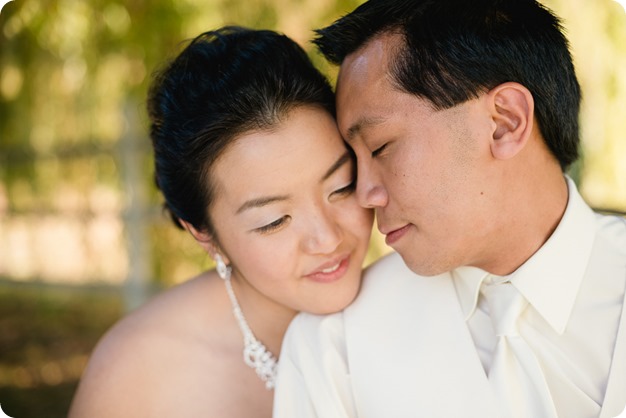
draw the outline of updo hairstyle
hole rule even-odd
[[[334,116],[335,112],[334,95],[328,81],[313,65],[303,49],[288,37],[269,30],[254,30],[241,27],[228,26],[201,34],[190,42],[179,55],[155,76],[148,95],[148,113],[150,120],[150,135],[154,151],[156,184],[163,194],[166,208],[175,224],[182,228],[181,219],[200,231],[216,235],[208,212],[215,197],[215,186],[211,177],[211,167],[230,144],[246,132],[270,130],[282,121],[295,107],[308,106],[324,109]]]

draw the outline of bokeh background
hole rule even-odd
[[[226,24],[276,29],[298,40],[324,72],[333,80],[337,70],[325,63],[309,44],[312,29],[328,24],[363,2],[352,0],[49,0],[18,0],[7,3],[0,15],[0,406],[10,417],[65,417],[74,389],[94,344],[106,329],[124,313],[140,305],[155,292],[182,281],[211,266],[211,262],[188,235],[174,228],[160,209],[161,199],[154,187],[145,108],[146,91],[153,71],[181,50],[185,41],[204,31]],[[588,202],[598,210],[626,212],[626,6],[614,0],[544,0],[564,19],[584,94],[582,118],[583,159],[570,171]],[[387,251],[377,235],[372,244],[368,263]]]

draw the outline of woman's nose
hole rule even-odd
[[[307,236],[305,242],[306,251],[315,254],[328,254],[332,253],[336,250],[343,239],[343,232],[341,227],[331,214],[322,212],[314,216],[308,230]]]

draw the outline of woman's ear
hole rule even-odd
[[[194,238],[207,253],[215,260],[216,258],[216,254],[219,254],[228,266],[230,263],[228,257],[221,251],[220,251],[218,246],[213,235],[207,232],[198,230],[185,220],[179,219],[180,222],[184,227]]]
[[[184,227],[193,237],[200,245],[205,251],[213,257],[217,251],[212,235],[207,232],[198,230],[192,225],[188,222],[181,219],[179,219],[180,222]]]
[[[507,82],[497,86],[487,93],[494,124],[491,141],[491,153],[497,159],[508,159],[513,157],[521,151],[529,140],[534,125],[534,99],[529,90],[521,84],[513,82]]]

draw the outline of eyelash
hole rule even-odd
[[[375,150],[371,153],[372,158],[376,158],[377,157],[384,151],[388,144],[389,143],[385,143],[385,144]]]
[[[288,221],[289,216],[284,216],[267,225],[257,228],[257,231],[261,233],[269,233],[274,231],[278,229],[282,226],[283,226],[286,221]]]
[[[340,195],[340,196],[344,195],[348,195],[352,193],[356,190],[356,182],[354,179],[351,183],[333,192],[332,195]]]

